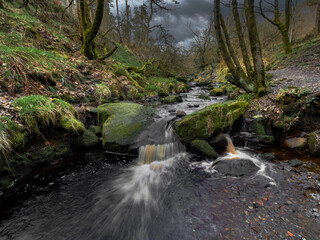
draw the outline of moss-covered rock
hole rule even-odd
[[[219,156],[218,155],[213,149],[208,142],[207,142],[203,140],[193,140],[191,143],[191,151],[195,154],[199,155],[213,159],[215,159]]]
[[[99,139],[92,131],[88,130],[84,131],[83,135],[79,136],[76,140],[75,142],[78,146],[86,148],[92,147],[98,144],[99,143]]]
[[[211,90],[210,93],[211,96],[222,96],[226,94],[226,89],[224,88],[215,88]]]
[[[95,135],[100,136],[102,133],[102,128],[100,126],[96,126],[92,125],[93,126],[90,126],[89,130],[95,134]]]
[[[104,104],[98,107],[98,121],[100,126],[103,125],[102,131],[103,141],[103,148],[109,151],[120,152],[127,152],[129,147],[134,144],[138,136],[153,120],[154,112],[152,108],[146,107],[142,105],[130,103],[112,103],[108,104]]]
[[[183,101],[181,96],[173,95],[160,99],[161,102],[165,104],[172,104],[179,103]]]
[[[272,143],[274,142],[274,138],[272,134],[272,131],[268,124],[268,120],[261,115],[256,115],[248,122],[249,124],[249,130],[253,131],[257,136],[259,141],[263,143]]]
[[[175,126],[177,132],[180,137],[181,141],[187,143],[193,140],[198,139],[206,139],[210,137],[217,132],[227,127],[231,127],[235,121],[241,117],[246,111],[248,107],[248,103],[244,101],[239,101],[235,102],[229,101],[228,102],[211,105],[201,110],[190,115],[186,116],[177,122]]]
[[[310,133],[309,136],[308,143],[310,152],[313,157],[320,157],[320,134],[316,132],[312,132],[314,133]]]

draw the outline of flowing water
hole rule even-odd
[[[315,173],[308,171],[296,172],[285,163],[273,164],[260,160],[256,153],[247,148],[234,147],[230,138],[227,152],[214,161],[187,153],[170,125],[170,119],[174,110],[184,110],[189,113],[207,105],[224,100],[214,98],[207,100],[198,100],[197,95],[208,92],[195,87],[184,99],[184,103],[173,106],[159,106],[159,119],[139,137],[142,145],[139,150],[139,157],[132,161],[125,156],[119,156],[110,163],[110,158],[100,152],[94,151],[86,153],[84,157],[87,163],[62,175],[49,184],[45,191],[36,193],[21,201],[10,211],[10,215],[0,222],[0,239],[24,239],[28,240],[45,239],[89,239],[116,239],[150,240],[205,239],[303,239],[314,240],[319,239],[320,233],[319,208],[320,201],[319,182]],[[228,173],[242,173],[227,175],[223,172],[227,169]]]

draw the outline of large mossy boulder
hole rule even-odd
[[[195,140],[191,142],[191,149],[192,153],[202,156],[207,157],[213,159],[219,158],[218,157],[218,155],[210,145],[209,143],[203,140]]]
[[[232,126],[236,120],[240,118],[246,111],[248,107],[248,103],[244,101],[239,101],[235,102],[229,101],[228,102],[211,105],[201,110],[190,115],[186,116],[177,122],[175,126],[177,134],[179,135],[182,142],[188,143],[196,139],[206,139],[210,137],[214,134],[223,129]]]
[[[310,152],[313,157],[320,157],[320,134],[316,132],[314,132],[309,134],[309,138],[308,143]]]
[[[154,112],[152,108],[143,106],[143,105],[131,103],[111,103],[109,104],[104,104],[98,107],[98,121],[100,126],[102,125],[103,146],[105,150],[115,152],[121,152],[119,153],[127,152],[130,146],[134,144],[138,138],[139,134],[150,124],[153,122]]]

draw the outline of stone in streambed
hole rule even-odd
[[[251,175],[258,171],[259,169],[252,161],[245,159],[239,159],[235,160],[223,160],[215,162],[212,167],[222,175],[236,177],[247,176]]]
[[[100,126],[96,126],[92,125],[93,126],[90,126],[89,130],[93,133],[98,136],[102,134],[102,128]]]
[[[103,141],[102,143],[105,150],[113,152],[125,153],[128,152],[130,146],[134,145],[137,141],[138,137],[153,121],[154,113],[153,109],[139,104],[129,103],[107,103],[109,104],[104,104],[98,107],[98,119],[99,125],[103,125],[102,132]]]
[[[207,157],[212,159],[216,159],[218,156],[218,155],[213,149],[208,142],[207,142],[203,140],[195,140],[191,142],[191,149],[192,153],[202,156]]]
[[[228,145],[228,141],[225,135],[223,134],[219,134],[215,136],[210,138],[211,139],[207,140],[209,144],[213,147],[214,150],[219,151],[224,151],[226,150]]]
[[[304,148],[305,147],[307,143],[307,139],[302,137],[296,137],[298,138],[294,138],[286,139],[284,142],[285,146],[287,146],[289,148],[293,149],[297,149]]]
[[[261,115],[256,115],[251,119],[247,119],[247,123],[249,128],[249,131],[254,132],[257,136],[259,141],[263,143],[269,144],[274,142],[274,138],[272,134],[271,128],[268,125],[268,119],[265,118]]]
[[[175,126],[177,134],[178,134],[182,142],[189,143],[196,139],[207,139],[219,131],[225,128],[232,126],[236,120],[240,118],[246,111],[248,106],[248,103],[244,101],[240,101],[234,102],[229,101],[224,103],[214,104],[192,114],[188,115],[176,122]]]
[[[302,165],[302,161],[298,159],[293,159],[289,161],[289,165],[292,167],[297,167]]]
[[[180,118],[186,116],[186,113],[183,111],[177,111],[176,113],[176,117]]]
[[[273,161],[277,158],[276,157],[273,153],[263,153],[259,155],[260,158],[265,161],[270,162],[275,162]]]
[[[94,133],[89,130],[86,130],[83,135],[79,136],[75,141],[75,143],[77,146],[87,148],[92,147],[98,144],[99,143],[99,139]]]
[[[308,143],[310,152],[313,157],[320,157],[320,134],[316,132],[312,132],[314,133],[310,133],[309,136]]]

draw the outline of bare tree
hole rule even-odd
[[[285,20],[284,24],[281,20],[281,15],[279,7],[279,0],[274,0],[273,4],[266,2],[270,5],[272,5],[273,9],[273,13],[274,17],[272,21],[264,12],[265,11],[262,6],[262,4],[263,0],[260,0],[259,4],[260,8],[260,12],[263,17],[272,24],[278,28],[278,29],[281,33],[284,51],[286,53],[291,53],[292,49],[289,36],[289,31],[291,18],[291,14],[292,8],[291,9],[292,4],[292,0],[285,0]]]
[[[233,16],[236,28],[238,38],[241,51],[243,59],[244,65],[245,65],[248,76],[251,76],[252,72],[253,72],[250,60],[245,42],[240,18],[238,10],[237,1],[238,0],[232,0],[232,8]]]
[[[255,93],[259,95],[263,95],[265,92],[266,85],[265,84],[265,68],[262,55],[261,43],[260,42],[256,23],[256,19],[254,9],[254,0],[245,0],[245,13],[247,20],[248,31],[250,43],[252,57],[256,76],[254,78],[254,89]]]

